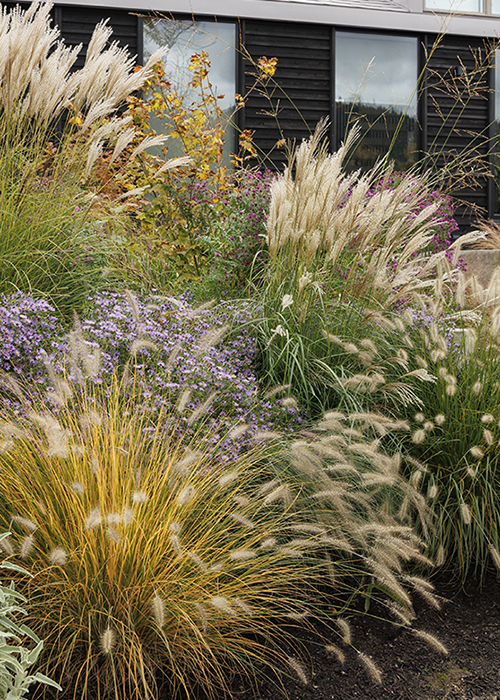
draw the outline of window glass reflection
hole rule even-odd
[[[432,9],[463,13],[472,12],[472,13],[484,11],[483,4],[483,0],[425,0],[425,5],[426,9]]]
[[[336,32],[336,60],[335,67],[336,133],[338,142],[342,141],[353,122],[360,122],[364,134],[363,139],[350,160],[349,167],[367,169],[373,166],[378,158],[385,155],[391,148],[391,156],[396,162],[396,169],[406,169],[415,163],[417,158],[417,39],[412,37]]]
[[[168,46],[169,50],[163,61],[165,68],[165,77],[172,83],[179,94],[185,97],[185,104],[188,105],[197,100],[197,94],[189,84],[193,77],[192,72],[188,69],[191,56],[205,50],[208,54],[211,66],[208,76],[216,95],[224,97],[218,101],[218,105],[224,112],[228,120],[228,129],[225,146],[225,154],[228,159],[229,152],[234,150],[235,133],[229,122],[229,117],[234,110],[236,86],[236,25],[229,23],[203,21],[194,23],[190,21],[159,20],[150,18],[144,20],[144,54],[145,60],[161,46]],[[169,144],[169,157],[180,155],[180,147],[172,140]]]
[[[495,112],[495,150],[494,173],[495,195],[495,201],[494,214],[500,214],[500,50],[495,51],[495,68],[494,72],[495,80],[494,106]]]

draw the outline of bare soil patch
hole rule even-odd
[[[375,684],[364,668],[354,649],[345,648],[346,660],[344,666],[328,651],[318,636],[327,634],[319,625],[316,632],[304,630],[298,634],[303,644],[302,661],[309,678],[308,686],[288,676],[289,672],[280,676],[281,690],[273,683],[264,683],[259,686],[256,696],[262,700],[276,700],[284,693],[293,700],[500,700],[500,581],[493,576],[482,589],[473,583],[458,592],[454,592],[444,585],[437,585],[437,592],[446,599],[440,611],[418,604],[415,627],[435,635],[448,649],[448,655],[442,655],[407,630],[396,630],[388,623],[365,616],[350,618],[353,635],[352,643],[361,652],[370,656],[384,676],[381,684]],[[251,700],[255,695],[237,683],[233,696],[235,700]]]

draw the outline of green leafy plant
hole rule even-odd
[[[28,614],[21,606],[28,601],[16,590],[12,581],[9,587],[0,584],[0,696],[5,700],[19,700],[27,694],[31,685],[40,683],[61,690],[61,687],[46,676],[39,672],[30,675],[29,670],[37,661],[43,647],[43,643],[32,630],[19,620]],[[11,562],[5,561],[0,565],[1,569],[13,571],[25,576],[31,576],[26,570]],[[10,533],[2,533],[0,537],[0,548],[8,551],[11,546],[8,540]],[[36,643],[32,649],[27,648],[22,642],[27,638]]]

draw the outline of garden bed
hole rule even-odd
[[[444,657],[402,628],[397,629],[383,621],[365,616],[351,619],[353,643],[359,650],[371,656],[383,674],[382,685],[375,684],[358,661],[355,652],[346,648],[346,661],[343,667],[331,654],[325,651],[324,644],[317,634],[305,633],[301,637],[305,647],[304,659],[310,658],[306,665],[310,681],[307,686],[286,676],[281,678],[284,690],[291,700],[383,700],[390,698],[396,700],[499,700],[500,690],[500,584],[493,576],[481,590],[474,583],[455,593],[443,584],[437,586],[439,593],[446,599],[440,612],[422,604],[415,626],[436,635],[450,652]],[[277,700],[277,687],[270,684],[263,684],[259,689],[259,700]],[[241,686],[235,687],[234,700],[251,700],[254,696]],[[325,632],[318,628],[319,635]]]

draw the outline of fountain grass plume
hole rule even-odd
[[[368,608],[373,595],[394,602],[411,616],[411,590],[433,596],[421,581],[404,575],[410,561],[425,561],[421,542],[411,529],[414,512],[425,523],[430,515],[420,492],[399,473],[402,456],[381,450],[376,426],[387,432],[406,429],[403,423],[374,414],[330,414],[311,432],[292,440],[260,433],[246,451],[221,464],[217,442],[205,439],[203,420],[187,445],[161,410],[147,411],[140,381],[125,388],[117,378],[104,385],[79,378],[51,409],[31,392],[31,411],[15,425],[6,420],[0,427],[6,443],[0,453],[0,522],[14,533],[7,543],[0,543],[11,559],[20,557],[29,564],[34,578],[18,583],[31,602],[28,622],[47,643],[41,665],[64,686],[72,685],[82,698],[157,698],[159,685],[168,682],[173,696],[178,691],[191,696],[200,685],[214,698],[230,693],[230,676],[235,670],[254,677],[257,663],[272,669],[285,662],[297,672],[298,666],[280,652],[283,631],[276,622],[305,620],[326,608],[348,611],[352,600],[363,594]],[[346,640],[344,623],[339,623],[340,637]]]

